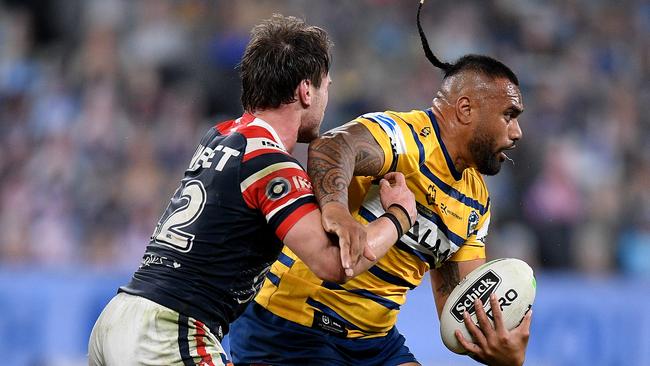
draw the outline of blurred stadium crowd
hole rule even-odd
[[[423,57],[415,25],[416,0],[311,1],[91,0],[1,0],[0,9],[0,265],[55,266],[85,265],[129,272],[136,267],[155,224],[203,132],[214,122],[240,115],[238,74],[235,68],[253,25],[275,12],[305,17],[308,22],[327,28],[335,42],[330,101],[323,128],[329,129],[368,111],[427,109],[441,76]],[[499,58],[519,74],[526,110],[520,119],[525,136],[498,177],[489,178],[493,215],[487,253],[493,257],[512,256],[525,259],[539,269],[575,270],[595,274],[622,272],[650,276],[650,58],[650,4],[647,0],[427,1],[422,20],[434,51],[448,62],[466,53],[484,53]]]

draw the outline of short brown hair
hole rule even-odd
[[[296,88],[302,80],[309,79],[318,89],[324,76],[329,72],[330,62],[330,48],[332,44],[327,35],[326,31],[319,27],[307,25],[303,20],[292,16],[286,17],[275,13],[271,18],[254,27],[251,32],[252,37],[247,46],[239,66],[242,83],[242,95],[241,99],[244,110],[251,112],[259,109],[278,108],[281,104],[295,102],[294,93]]]

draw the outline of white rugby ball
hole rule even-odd
[[[467,310],[474,324],[478,324],[474,306],[475,299],[479,297],[488,316],[493,325],[491,307],[489,299],[490,294],[494,292],[498,298],[505,326],[510,330],[518,326],[534,302],[536,290],[536,282],[531,267],[522,260],[511,258],[492,260],[477,268],[467,275],[455,288],[449,296],[444,306],[440,319],[440,329],[443,342],[447,348],[456,353],[464,355],[467,351],[457,340],[454,333],[456,329],[460,330],[465,339],[473,340],[464,323],[463,312]]]

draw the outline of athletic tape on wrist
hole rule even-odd
[[[385,213],[380,216],[380,217],[384,217],[390,219],[388,220],[392,221],[397,231],[398,239],[402,237],[404,233],[403,232],[403,228],[402,230],[401,224],[395,215],[389,212],[385,212]]]
[[[407,219],[409,224],[408,229],[410,229],[413,225],[411,218],[407,210],[401,205],[396,203],[392,203],[388,208],[395,206],[396,207],[402,211],[405,215]]]

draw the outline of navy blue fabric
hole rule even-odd
[[[418,362],[405,344],[405,339],[395,327],[384,337],[368,339],[352,339],[340,337],[321,330],[303,326],[286,320],[273,314],[256,303],[251,303],[239,319],[232,325],[230,335],[230,352],[235,366],[254,363],[277,365],[302,365],[327,366],[336,365],[393,366],[408,362]]]

